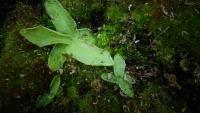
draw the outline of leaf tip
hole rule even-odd
[[[23,36],[26,32],[26,29],[22,29],[18,32]]]

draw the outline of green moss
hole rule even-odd
[[[154,11],[155,11],[155,7],[156,6],[152,5],[152,3],[144,3],[146,4],[139,5],[135,7],[134,8],[131,14],[132,18],[136,21],[135,22],[137,29],[139,29],[143,28],[145,24],[146,24],[150,21]]]
[[[189,8],[184,8],[186,9],[180,9],[185,11],[177,12],[176,13],[176,17],[172,18],[165,17],[160,20],[157,22],[152,22],[150,29],[155,35],[157,41],[159,41],[160,42],[155,45],[159,45],[164,49],[160,49],[160,53],[161,51],[164,55],[166,52],[166,49],[164,48],[169,48],[167,51],[169,50],[173,50],[175,52],[167,52],[172,55],[168,55],[170,56],[174,56],[175,54],[173,53],[177,53],[179,54],[183,53],[183,54],[187,53],[191,53],[192,57],[194,57],[196,58],[200,56],[198,51],[197,53],[197,51],[200,46],[198,39],[199,34],[200,32],[196,29],[200,28],[199,24],[195,24],[200,22],[198,18],[199,18],[199,15],[195,14],[197,13],[193,11]],[[166,55],[166,57],[168,56],[167,54],[164,56],[164,60]],[[161,31],[157,30],[160,29]]]
[[[48,88],[49,81],[51,77],[51,73],[48,69],[45,63],[45,60],[48,53],[48,48],[42,49],[38,48],[22,38],[19,34],[19,30],[26,26],[27,27],[31,26],[36,23],[38,14],[36,10],[33,10],[30,6],[20,3],[19,3],[14,11],[13,11],[7,15],[11,16],[4,22],[3,32],[4,32],[3,36],[5,41],[4,47],[2,48],[0,60],[0,85],[5,87],[2,89],[0,89],[1,94],[1,98],[7,98],[2,100],[2,106],[6,108],[11,105],[14,109],[9,110],[23,111],[26,107],[30,109],[30,107],[35,105],[34,101],[29,101],[33,98],[37,98],[34,94],[32,97],[28,94],[33,94],[33,93],[41,90],[45,90],[45,88]],[[21,103],[25,106],[20,106]],[[28,97],[25,99],[21,97]]]
[[[145,111],[143,112],[147,112],[162,113],[175,113],[175,112],[171,106],[169,104],[172,100],[171,101],[169,96],[168,98],[169,95],[165,89],[158,84],[154,83],[150,83],[150,81],[146,87],[145,86],[142,92],[137,95],[140,96],[140,100],[138,100],[139,102],[136,108],[138,108],[134,110],[136,110],[141,109]]]
[[[159,76],[157,81],[146,83],[150,80],[139,76],[147,71],[145,66],[152,67],[147,63],[152,62],[159,65],[163,63],[167,65],[164,70],[169,66],[175,69],[173,66],[178,66],[171,61],[175,61],[184,71],[193,73],[195,79],[194,82],[198,85],[200,76],[198,61],[199,63],[199,38],[200,18],[195,9],[199,9],[198,7],[185,5],[182,7],[181,3],[171,3],[173,8],[166,8],[173,11],[174,16],[160,16],[157,21],[154,17],[157,13],[159,8],[149,1],[147,5],[144,0],[132,2],[128,0],[108,1],[101,2],[101,0],[61,0],[62,4],[68,9],[76,20],[80,22],[80,26],[91,26],[91,16],[94,10],[102,11],[107,20],[103,24],[96,33],[97,39],[97,45],[110,51],[113,56],[117,53],[122,54],[125,58],[128,66],[126,70],[136,76],[135,90],[136,95],[133,99],[122,97],[119,90],[115,85],[100,81],[102,88],[99,92],[95,92],[91,86],[91,82],[96,79],[104,72],[111,72],[112,68],[96,67],[86,66],[72,59],[68,58],[62,77],[62,85],[63,89],[57,99],[44,110],[50,111],[61,112],[96,113],[121,113],[127,111],[137,113],[175,113],[188,112],[188,106],[183,97],[176,98],[176,89],[168,86],[168,84],[163,85],[162,72],[163,70],[159,68],[161,77]],[[20,105],[23,104],[23,108],[18,105],[18,110],[26,108],[31,111],[38,111],[34,109],[35,101],[38,95],[43,94],[48,87],[53,74],[47,67],[47,58],[50,46],[43,49],[38,48],[22,38],[18,33],[19,29],[33,26],[37,24],[41,24],[51,28],[55,29],[46,14],[40,14],[41,12],[23,4],[18,4],[17,8],[11,15],[5,24],[1,32],[0,41],[6,37],[4,47],[1,52],[0,67],[0,85],[7,88],[0,88],[1,95],[0,99],[5,98],[3,104],[14,101],[13,96],[19,96],[26,97],[29,99],[21,98]],[[149,52],[153,51],[156,55],[152,61],[149,57]],[[140,70],[131,69],[135,67],[145,67]],[[134,43],[134,37],[141,42]],[[131,3],[133,5],[129,11],[128,7]],[[20,104],[14,102],[11,106]],[[147,36],[148,32],[152,35]],[[140,84],[141,80],[144,85]],[[157,82],[161,80],[162,83]],[[151,79],[155,79],[153,76]],[[198,96],[193,97],[197,98]]]
[[[96,112],[95,112],[94,107],[92,105],[92,98],[89,96],[88,96],[84,97],[84,98],[79,100],[78,105],[79,103],[79,107],[81,112],[79,113],[98,113]]]
[[[100,112],[107,113],[122,113],[123,111],[123,104],[125,104],[125,103],[121,97],[118,96],[120,95],[116,95],[115,92],[114,93],[112,89],[113,87],[111,84],[106,83],[108,84],[105,84],[105,88],[107,85],[109,89],[108,89],[102,93],[104,94],[99,98],[98,97],[97,106]],[[110,85],[112,86],[108,86]]]
[[[123,8],[116,4],[115,4],[111,5],[111,6],[107,8],[106,12],[106,16],[108,20],[115,22],[122,21],[126,15],[126,12]]]
[[[171,61],[175,54],[175,52],[174,48],[167,47],[164,45],[159,41],[156,41],[154,42],[155,46],[151,49],[156,52],[157,58],[160,62],[166,63]]]
[[[89,21],[91,17],[91,13],[95,10],[100,10],[102,9],[104,4],[103,3],[101,0],[61,0],[62,5],[70,12],[71,12],[72,16],[78,20],[82,21],[80,22]]]
[[[11,22],[11,20],[7,20],[7,22],[5,22],[5,29],[7,29],[7,31],[6,30],[3,32],[7,32],[7,33],[5,41],[5,45],[3,49],[0,61],[1,63],[1,68],[5,68],[6,69],[1,70],[1,73],[4,75],[10,75],[13,71],[16,75],[17,73],[15,72],[19,72],[18,75],[21,72],[27,72],[31,71],[32,65],[33,67],[33,62],[39,59],[43,60],[44,59],[46,58],[47,52],[48,51],[42,51],[41,49],[37,48],[21,37],[18,32],[22,27],[25,27],[22,25],[28,24],[32,24],[34,23],[34,19],[29,17],[29,14],[34,14],[33,10],[28,6],[27,6],[20,4],[18,8],[12,14],[21,12],[21,14],[15,14],[16,23]],[[36,56],[41,56],[37,58]],[[6,68],[7,67],[11,67],[10,68]],[[29,13],[26,12],[30,11],[29,12]]]
[[[112,42],[111,41],[117,38],[116,35],[116,34],[120,34],[118,32],[120,28],[119,27],[118,25],[112,24],[106,24],[108,25],[104,25],[100,31],[98,32],[97,39],[97,45],[101,47],[106,48],[110,50],[111,50],[111,47],[110,46]]]
[[[79,96],[79,95],[76,87],[72,86],[68,88],[67,89],[67,94],[68,98],[72,99],[80,97]]]

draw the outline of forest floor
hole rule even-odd
[[[52,46],[40,48],[29,42],[18,33],[20,29],[39,25],[43,25],[51,29],[55,29],[44,9],[43,0],[18,0],[14,1],[4,0],[0,0],[0,15],[0,112],[3,113],[94,113],[200,113],[200,91],[199,87],[200,83],[200,4],[199,0],[151,0],[60,0],[61,4],[67,9],[78,24],[78,28],[90,28],[95,35],[97,41],[96,45],[101,48],[108,50],[113,57],[116,54],[121,54],[127,63],[126,72],[136,80],[133,85],[134,93],[134,98],[125,97],[121,93],[119,87],[114,84],[103,81],[99,76],[105,72],[111,72],[113,68],[105,67],[101,67],[87,66],[69,57],[64,66],[61,85],[62,89],[57,98],[47,106],[43,108],[36,108],[35,104],[38,96],[46,93],[49,89],[49,85],[52,79],[57,73],[51,71],[48,67],[47,62],[48,56]]]

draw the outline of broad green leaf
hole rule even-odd
[[[134,83],[134,78],[129,75],[125,74],[124,73],[124,78],[123,79],[129,83],[132,84]]]
[[[77,26],[75,22],[71,16],[68,11],[66,11],[58,0],[46,0],[45,3],[45,7],[47,12],[56,28],[56,29],[58,32],[71,34],[75,32],[76,32],[77,28]]]
[[[58,92],[60,87],[61,80],[59,75],[56,75],[52,80],[50,86],[50,94],[54,96],[57,95]]]
[[[32,28],[28,28],[20,30],[20,34],[26,38],[28,40],[34,44],[40,47],[46,46],[54,44],[70,44],[71,42],[71,37],[67,35],[62,34],[55,31],[49,29],[40,25],[41,26],[39,26]]]
[[[83,39],[73,38],[73,42],[67,47],[66,51],[68,55],[70,55],[77,60],[87,65],[100,66],[111,66],[113,65],[113,61],[111,57],[109,52],[99,48],[94,45],[92,45],[84,41]]]
[[[101,79],[102,79],[108,82],[112,83],[116,83],[117,85],[118,82],[116,76],[115,76],[111,73],[105,73],[101,75]]]
[[[122,92],[128,96],[131,97],[135,96],[134,95],[132,86],[133,85],[128,82],[122,79],[120,79],[119,82],[119,86]]]
[[[58,44],[56,45],[55,45],[53,49],[51,51],[48,58],[48,64],[49,68],[53,71],[59,70],[59,69],[63,68],[63,66],[66,60],[66,58],[63,54],[64,50],[65,52],[66,47],[68,47],[68,45],[62,44]]]
[[[125,65],[126,67],[125,61],[121,56],[117,54],[117,55],[114,56],[114,73],[116,76],[120,76],[123,77],[125,72]]]
[[[39,96],[36,101],[36,107],[38,108],[47,106],[49,103],[53,102],[53,98],[55,97],[49,94],[45,94],[40,96]]]
[[[96,41],[90,29],[84,28],[80,29],[78,29],[80,34],[80,38],[84,39],[87,43],[91,44],[95,44]]]

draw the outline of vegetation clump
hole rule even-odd
[[[111,73],[107,73],[107,74],[105,73],[101,75],[101,78],[106,81],[117,84],[117,86],[118,84],[123,93],[130,97],[133,97],[134,93],[133,92],[132,86],[133,82],[134,82],[132,77],[126,74],[125,73],[125,64],[126,66],[124,59],[119,55],[115,55],[114,60],[114,75]]]
[[[81,62],[88,65],[107,66],[112,66],[113,64],[112,58],[108,52],[99,48],[94,45],[95,40],[94,38],[88,29],[84,28],[85,29],[77,29],[76,26],[77,26],[75,22],[70,15],[61,5],[57,0],[46,0],[45,4],[46,10],[50,17],[58,32],[51,30],[42,26],[39,26],[34,28],[22,29],[20,32],[21,36],[22,35],[26,38],[31,42],[41,47],[50,45],[55,44],[55,46],[51,52],[49,56],[48,63],[50,69],[55,70],[61,69],[65,61],[65,59],[64,55],[67,54],[71,56]]]
[[[109,52],[108,52],[99,48],[94,45],[95,41],[94,37],[92,35],[88,29],[76,29],[77,25],[70,15],[62,6],[57,0],[45,0],[45,6],[46,10],[51,19],[53,24],[58,32],[54,31],[42,26],[41,25],[33,28],[28,28],[20,30],[20,34],[28,40],[34,44],[40,47],[48,46],[53,44],[55,45],[49,56],[48,63],[50,70],[57,71],[62,68],[65,61],[66,60],[64,55],[68,54],[69,55],[81,62],[88,65],[101,66],[114,66],[114,75],[109,75],[108,77],[104,75],[101,76],[103,80],[118,84],[123,93],[130,97],[133,97],[132,82],[132,77],[124,73],[125,67],[125,62],[119,55],[115,55],[114,64]],[[53,94],[51,93],[54,89],[50,88],[50,94],[46,94],[38,98],[38,102],[37,107],[44,106],[53,101],[54,96],[56,95],[55,90]],[[56,84],[60,84],[60,80],[54,79],[51,81]],[[56,88],[57,93],[58,88]],[[55,85],[58,86],[60,85]]]

